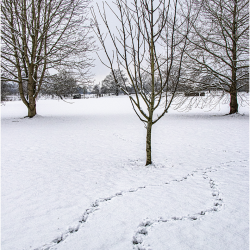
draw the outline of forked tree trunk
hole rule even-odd
[[[146,143],[146,166],[150,164],[152,164],[151,155],[151,140],[152,124],[153,126],[152,121],[152,119],[149,119],[147,124],[147,128]]]
[[[33,97],[29,97],[28,112],[28,117],[31,118],[35,116],[36,114],[36,99],[32,96]]]

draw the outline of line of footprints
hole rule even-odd
[[[202,173],[204,179],[208,180],[212,192],[213,202],[213,206],[207,209],[205,209],[194,214],[180,217],[160,218],[152,220],[146,219],[142,222],[140,224],[132,239],[133,249],[138,250],[147,250],[143,245],[143,239],[148,235],[148,230],[153,224],[160,223],[166,223],[171,221],[196,220],[209,213],[215,212],[219,210],[222,206],[223,200],[219,191],[213,179],[209,178],[207,174],[209,172],[213,172],[218,170],[211,168],[213,167],[207,167],[209,168],[195,170],[189,174],[179,179],[175,179],[162,184],[154,185],[143,186],[133,189],[118,192],[115,194],[106,198],[101,198],[92,203],[90,207],[86,210],[75,225],[70,227],[63,233],[59,236],[55,238],[52,242],[34,250],[48,250],[63,241],[71,234],[78,231],[84,224],[88,219],[89,215],[93,213],[100,208],[98,207],[103,203],[111,200],[126,193],[135,192],[141,189],[144,189],[148,187],[157,186],[169,185],[173,182],[180,182],[184,181],[198,173]]]

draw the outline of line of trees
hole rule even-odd
[[[95,48],[92,38],[89,34],[90,27],[87,13],[90,0],[74,0],[69,2],[65,0],[24,0],[20,1],[14,0],[3,0],[1,5],[2,21],[2,73],[1,78],[4,85],[2,99],[10,81],[17,83],[21,99],[28,108],[28,117],[36,115],[36,98],[42,89],[42,85],[50,77],[55,79],[59,76],[50,76],[49,69],[56,68],[60,72],[71,69],[81,72],[81,82],[90,82],[89,69],[93,64],[88,52],[92,52]],[[164,14],[171,15],[172,21],[181,19],[189,20],[189,33],[187,37],[188,48],[184,53],[187,60],[182,60],[182,71],[177,88],[179,90],[190,89],[194,86],[201,90],[222,90],[230,94],[230,114],[238,112],[238,106],[237,95],[238,91],[249,91],[249,19],[249,0],[203,0],[167,1],[158,1],[159,6],[158,11]],[[124,12],[120,15],[114,13],[120,22],[128,17],[133,18],[124,25],[124,29],[118,29],[116,38],[110,32],[111,42],[116,42],[115,51],[121,49],[124,34],[130,33],[131,25],[138,25],[147,29],[151,27],[145,24],[149,21],[150,15],[141,12],[141,16],[136,16],[140,11],[138,6],[149,9],[151,1],[132,1],[130,14],[123,6],[128,6],[125,0],[116,2],[117,10]],[[131,77],[127,72],[119,59],[120,65],[116,65],[111,71],[102,82],[101,93],[110,93],[118,95],[126,88],[128,93],[135,93],[134,87],[131,83]],[[168,21],[163,26],[158,39],[166,45],[164,49],[168,52],[160,58],[166,62],[159,66],[168,76],[169,82],[168,89],[173,76],[178,74],[178,64],[170,67],[177,70],[169,72],[165,65],[168,60],[167,55],[171,50],[171,29],[174,29],[174,40],[185,37],[186,31],[183,24],[180,25],[175,21],[174,26]],[[130,57],[135,56],[130,51],[135,50],[139,54],[149,36],[149,30],[145,30],[138,36],[135,31],[131,39],[132,43],[125,48]],[[140,76],[149,90],[149,85],[146,81],[146,71]],[[181,43],[172,47],[175,51],[181,48]],[[103,16],[105,25],[107,25],[105,11]],[[116,55],[112,55],[112,66]],[[119,84],[115,84],[114,73]],[[178,61],[173,57],[174,64]],[[147,63],[152,59],[147,58]],[[153,10],[155,16],[157,10]],[[153,29],[157,28],[154,23]],[[122,83],[125,78],[126,84]]]

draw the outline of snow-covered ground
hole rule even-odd
[[[127,250],[131,249],[174,250],[223,250],[249,250],[249,143],[249,112],[248,107],[240,108],[240,114],[228,116],[228,104],[222,104],[219,109],[208,112],[204,110],[194,109],[189,112],[179,112],[171,109],[160,121],[153,126],[153,164],[145,168],[145,142],[146,130],[133,111],[127,96],[77,100],[70,100],[71,104],[54,100],[39,100],[37,104],[38,116],[31,119],[23,118],[27,113],[25,106],[19,101],[6,103],[1,109],[1,143],[2,203],[2,250],[26,250],[30,249],[43,250]]]

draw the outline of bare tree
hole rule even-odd
[[[83,98],[85,99],[87,92],[88,94],[88,89],[86,85],[82,85]]]
[[[2,67],[4,72],[11,76],[7,79],[19,83],[19,88],[20,96],[23,102],[28,108],[28,117],[32,117],[36,115],[36,99],[41,89],[44,77],[48,69],[52,68],[69,67],[80,68],[85,76],[92,61],[88,59],[87,52],[93,50],[93,42],[88,34],[89,30],[87,26],[87,11],[89,0],[3,0],[1,5],[2,19]],[[27,88],[28,96],[25,96],[25,83],[27,83]]]
[[[62,99],[69,96],[73,96],[73,94],[79,94],[82,89],[79,85],[78,85],[76,80],[71,72],[63,71],[62,71],[58,74],[44,78],[44,82],[41,88],[41,94],[47,96],[52,96],[52,97],[56,96]]]
[[[190,12],[190,9],[183,10],[178,0],[134,0],[131,5],[125,0],[115,0],[115,6],[110,6],[106,3],[109,8],[117,18],[117,25],[120,24],[116,31],[117,36],[112,33],[111,28],[106,15],[105,4],[103,4],[103,11],[98,7],[99,12],[107,31],[108,36],[113,46],[113,51],[109,51],[110,46],[106,42],[106,34],[102,32],[93,9],[92,13],[95,23],[95,32],[105,52],[108,64],[106,64],[102,61],[111,71],[116,83],[130,99],[133,108],[136,114],[145,125],[147,130],[146,137],[146,165],[152,164],[151,151],[151,138],[152,126],[163,117],[169,108],[174,97],[179,81],[184,54],[187,44],[187,34],[189,27],[189,18],[183,18],[184,13],[181,11],[186,11],[185,15]],[[128,84],[120,84],[115,73],[115,67],[120,71],[124,69],[129,79]],[[175,82],[175,86],[170,88],[170,77],[172,70],[178,68],[178,75]],[[186,31],[185,35],[180,35],[175,29],[180,28]],[[135,92],[135,95],[130,94],[128,90],[129,83]],[[156,110],[159,110],[157,117],[153,117]],[[167,69],[167,73],[163,74],[162,69]]]
[[[193,36],[189,36],[189,40],[192,45],[192,51],[188,51],[187,55],[192,59],[190,68],[198,74],[190,80],[200,82],[201,89],[211,89],[222,90],[230,94],[230,114],[238,112],[238,108],[237,93],[248,85],[249,77],[249,0],[195,0],[196,4],[196,9],[199,15],[197,20],[193,25]],[[204,81],[204,77],[212,79],[211,81]],[[194,70],[194,65],[196,66]]]
[[[92,90],[92,92],[94,95],[95,93],[97,98],[100,97],[101,93],[100,95],[100,87],[97,83],[96,86],[95,84]]]
[[[126,83],[128,80],[125,75],[124,72],[119,70],[115,69],[112,73],[112,71],[108,74],[102,82],[102,86],[107,92],[111,93],[113,92],[117,97],[119,94],[120,90],[119,86],[123,86],[121,87],[125,88]],[[113,72],[114,72],[115,76],[116,74],[116,79],[118,83],[118,85],[116,82],[113,76]]]

